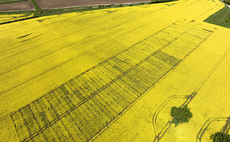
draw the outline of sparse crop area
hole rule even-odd
[[[118,6],[110,7],[101,5],[96,7],[82,10],[76,8],[53,10],[44,10],[37,7],[36,10],[38,15],[22,13],[0,14],[0,21],[0,38],[0,140],[22,142],[26,141],[43,142],[57,141],[64,142],[82,142],[93,141],[98,142],[127,141],[146,141],[179,142],[210,141],[210,135],[213,140],[223,136],[219,134],[211,135],[224,130],[226,136],[229,132],[229,96],[230,64],[229,45],[226,39],[230,39],[230,29],[204,22],[211,15],[223,8],[224,4],[216,0],[181,0],[168,3],[146,4],[131,6]],[[176,127],[171,127],[172,123],[176,123]],[[25,16],[28,20],[22,20]]]

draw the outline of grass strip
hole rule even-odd
[[[203,21],[205,22],[213,24],[224,27],[230,28],[230,7],[229,9],[226,5],[225,7],[212,15]]]
[[[35,0],[30,0],[34,6],[36,11],[41,11],[41,8],[40,8]]]

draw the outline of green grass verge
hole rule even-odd
[[[30,0],[31,2],[34,6],[36,11],[41,11],[41,10],[36,1],[34,0]]]
[[[205,21],[205,22],[221,26],[225,27],[230,28],[230,7],[229,9],[226,5],[225,7],[212,15],[203,21]]]

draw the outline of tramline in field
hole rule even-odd
[[[225,40],[229,38],[228,29],[202,22],[208,17],[219,9],[223,8],[223,4],[218,1],[200,0],[181,0],[175,2],[150,5],[143,5],[132,7],[115,8],[71,13],[41,17],[0,25],[0,83],[0,140],[9,141],[111,141],[153,141],[156,137],[152,123],[153,116],[162,102],[171,96],[184,96],[190,94],[208,73],[223,54],[229,47]],[[157,141],[194,141],[207,118],[228,116],[229,105],[228,100],[228,84],[229,57],[227,53],[225,57],[221,62],[197,95],[190,104],[193,115],[189,123],[171,127],[163,135],[159,136]],[[167,108],[160,113],[157,120],[157,129],[164,127],[165,122],[171,118]],[[220,127],[211,127],[204,134],[202,140],[209,140],[209,136]],[[183,100],[177,100],[171,104],[180,105]]]

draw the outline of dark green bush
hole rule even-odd
[[[225,3],[230,5],[230,0],[224,0]]]
[[[225,21],[226,23],[230,23],[230,18],[226,18]]]
[[[213,142],[230,142],[230,135],[228,134],[226,134],[222,132],[216,132],[216,133],[211,135],[210,138],[211,140],[212,138]]]
[[[172,123],[176,124],[174,125],[176,126],[180,123],[186,122],[190,121],[189,120],[193,115],[190,111],[190,110],[186,104],[184,107],[172,107],[171,110],[171,115],[173,118]]]

